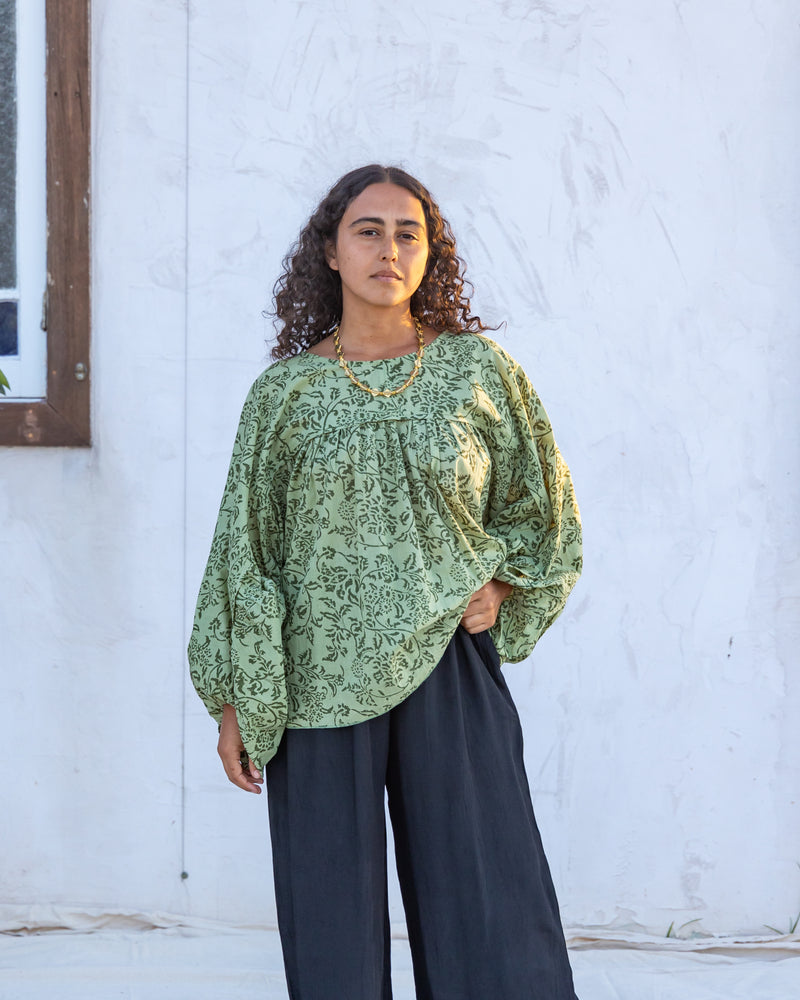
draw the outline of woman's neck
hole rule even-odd
[[[351,360],[368,360],[401,355],[415,351],[418,343],[415,322],[407,305],[404,310],[379,310],[345,309],[339,327],[339,338],[345,357]]]
[[[340,342],[342,351],[346,359],[353,360],[369,360],[399,356],[412,353],[417,350],[419,343],[416,332],[412,325],[411,336],[383,337],[378,334],[357,338],[353,337],[347,332],[340,334]],[[427,343],[427,337],[424,342]]]

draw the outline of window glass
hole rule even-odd
[[[17,134],[16,73],[16,14],[14,0],[0,0],[0,356],[16,355],[18,351],[16,285],[16,156]]]
[[[43,297],[46,279],[46,205],[45,0],[0,0],[0,360],[0,366],[11,386],[8,398],[36,399],[46,396],[46,337],[42,327]]]
[[[0,301],[0,357],[16,355],[18,351],[17,324],[17,303],[13,301]]]
[[[0,0],[0,290],[12,291],[16,289],[16,151],[17,139],[16,64],[16,5],[14,0]]]

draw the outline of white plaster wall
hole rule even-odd
[[[263,309],[284,252],[318,199],[340,172],[367,161],[399,162],[427,182],[455,227],[484,319],[509,324],[496,336],[522,362],[545,400],[577,485],[585,522],[587,570],[567,610],[526,664],[506,667],[523,719],[535,804],[567,924],[640,924],[656,931],[697,918],[705,931],[757,931],[800,910],[798,591],[798,281],[800,274],[797,93],[800,47],[793,8],[766,0],[529,2],[339,0],[332,3],[94,0],[94,448],[90,451],[0,451],[0,620],[5,716],[0,753],[10,807],[0,814],[3,899],[20,905],[41,902],[182,912],[245,923],[274,919],[265,803],[228,787],[215,758],[216,729],[187,685],[183,650],[241,402],[265,358]]]

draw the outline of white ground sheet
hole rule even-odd
[[[0,910],[0,999],[5,1000],[286,1000],[278,933],[273,929],[237,929],[195,921],[189,927],[170,917],[155,916],[150,927],[139,917],[32,909],[28,920],[3,920]],[[781,938],[726,938],[679,941],[595,931],[567,932],[579,1000],[800,1000],[800,935]],[[408,943],[399,933],[393,942],[394,1000],[415,1000]]]

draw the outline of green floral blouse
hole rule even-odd
[[[201,586],[188,650],[192,681],[212,716],[219,722],[225,702],[235,706],[244,744],[252,759],[262,766],[273,756],[284,728],[341,727],[384,714],[412,693],[436,666],[474,592],[493,577],[514,585],[490,632],[502,661],[521,661],[560,612],[581,570],[581,528],[569,471],[556,447],[547,416],[523,369],[499,344],[479,333],[440,334],[426,349],[421,373],[408,389],[394,397],[374,397],[353,385],[336,361],[307,352],[274,363],[254,382],[244,405],[209,558]],[[408,376],[413,354],[389,359],[350,362],[358,378],[373,388],[394,388]]]

